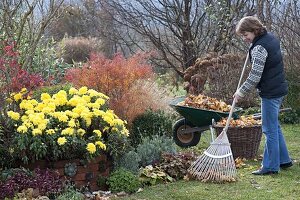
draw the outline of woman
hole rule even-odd
[[[237,25],[236,29],[236,33],[242,36],[243,40],[248,43],[252,43],[249,50],[249,55],[252,66],[250,73],[246,80],[233,96],[236,102],[245,96],[252,88],[256,87],[261,98],[262,126],[262,130],[266,137],[266,141],[263,154],[262,167],[258,170],[251,173],[255,175],[277,174],[280,168],[287,168],[293,165],[288,152],[284,137],[283,136],[278,119],[279,111],[283,98],[287,94],[288,90],[287,81],[285,80],[284,73],[283,61],[280,47],[280,43],[274,35],[268,32],[258,18],[252,16],[248,16],[241,19]]]

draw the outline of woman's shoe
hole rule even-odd
[[[281,164],[280,163],[280,168],[285,169],[289,168],[289,167],[293,166],[293,162],[291,161],[292,162]]]
[[[252,172],[253,175],[265,175],[278,174],[278,171],[272,171],[261,169],[257,170]]]

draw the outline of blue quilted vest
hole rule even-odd
[[[275,36],[270,33],[265,33],[265,34],[255,37],[249,50],[249,53],[256,45],[260,45],[267,50],[268,54],[265,65],[260,82],[258,83],[256,87],[258,90],[260,97],[265,98],[276,98],[281,97],[286,95],[288,91],[288,85],[284,73],[283,60],[280,48],[280,42]],[[250,61],[251,59],[251,52],[250,54]]]

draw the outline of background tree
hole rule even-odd
[[[129,44],[143,50],[147,50],[152,49],[157,51],[157,56],[155,62],[156,65],[171,68],[181,76],[186,68],[194,63],[200,52],[209,49],[205,42],[205,38],[209,37],[210,30],[204,31],[203,27],[207,25],[205,21],[206,12],[205,11],[205,6],[211,2],[209,1],[198,1],[188,0],[178,1],[180,0],[172,1],[167,0],[157,1],[127,0],[111,0],[113,1],[100,0],[101,5],[104,7],[118,25],[118,31],[127,32],[127,35],[121,35],[124,43]]]
[[[4,38],[16,41],[16,45],[19,46],[26,43],[26,48],[22,50],[24,50],[24,54],[21,55],[21,62],[23,66],[30,67],[33,61],[34,54],[43,35],[46,28],[55,17],[59,8],[63,4],[64,0],[50,0],[46,1],[42,0],[19,0],[11,1],[5,0],[0,2],[0,30],[3,34]]]

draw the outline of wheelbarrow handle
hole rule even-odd
[[[254,114],[245,116],[248,117],[250,116],[251,118],[251,116],[255,119],[261,119],[261,113],[256,113]],[[288,112],[292,111],[292,108],[284,108],[279,110],[280,114],[282,112]]]

